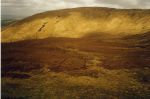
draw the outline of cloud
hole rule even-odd
[[[150,8],[150,0],[2,0],[1,2],[2,10],[2,15],[15,15],[26,16],[31,15],[36,13],[45,11],[50,10],[60,9],[69,8],[80,7],[95,6],[104,7],[121,8]]]
[[[121,8],[140,8],[145,9],[146,8],[150,8],[150,0],[96,0],[97,3],[108,4],[112,4],[112,8],[114,4],[115,5],[118,5],[120,9]]]

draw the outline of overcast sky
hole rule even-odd
[[[93,6],[103,7],[120,8],[127,8],[125,9],[136,8],[149,9],[150,7],[150,0],[1,0],[2,4],[1,3],[2,9],[2,16],[6,15],[13,16],[26,16],[41,12],[49,10],[61,9],[66,8],[82,7]]]

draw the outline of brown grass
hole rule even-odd
[[[64,99],[81,99],[79,98],[88,99],[97,99],[101,97],[103,99],[115,99],[119,97],[119,99],[148,99],[150,95],[149,94],[149,81],[150,52],[147,48],[131,47],[126,42],[120,41],[119,43],[114,41],[110,42],[106,41],[102,41],[88,38],[79,39],[59,38],[47,38],[49,39],[38,40],[34,40],[11,43],[2,43],[2,98],[5,99],[9,98],[18,99],[44,99],[48,98],[57,99],[63,98]],[[23,89],[25,91],[19,91]]]

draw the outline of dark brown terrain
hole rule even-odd
[[[78,99],[97,99],[101,97],[104,99],[115,99],[119,97],[119,99],[150,99],[149,89],[150,77],[150,48],[150,44],[146,38],[141,38],[147,41],[147,43],[141,45],[142,41],[136,42],[137,39],[134,35],[134,38],[130,37],[126,37],[121,39],[116,39],[102,40],[101,38],[89,37],[75,39],[71,38],[50,38],[38,40],[29,40],[11,43],[2,43],[2,98],[7,99],[23,99],[32,98],[46,99],[50,97],[53,99],[59,99],[60,97],[63,99],[71,99],[69,98]],[[16,93],[20,93],[19,95]]]

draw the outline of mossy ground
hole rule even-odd
[[[145,48],[131,48],[124,43],[122,44],[117,43],[113,42],[105,42],[92,40],[57,38],[48,38],[50,39],[38,40],[25,41],[19,42],[2,44],[2,99],[150,99],[150,64],[149,62],[150,58],[150,51]]]

